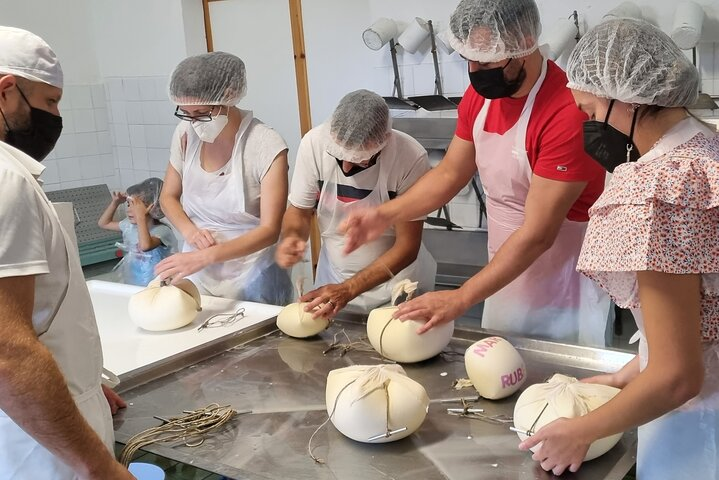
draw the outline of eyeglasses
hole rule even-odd
[[[178,105],[173,115],[184,121],[197,122],[209,122],[213,120],[212,112],[205,114],[195,116],[182,113]],[[214,109],[214,107],[211,108]]]

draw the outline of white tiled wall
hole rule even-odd
[[[45,190],[49,191],[102,183],[115,184],[117,177],[108,125],[108,114],[106,106],[104,88],[102,84],[93,85],[66,85],[60,106],[63,122],[63,132],[55,148],[43,163],[47,169],[42,177]]]
[[[113,77],[106,80],[107,99],[109,107],[109,127],[111,140],[115,155],[120,188],[124,189],[131,185],[153,176],[163,178],[169,159],[169,149],[172,136],[178,121],[173,115],[175,107],[167,97],[167,77]]]
[[[713,96],[719,96],[719,43],[701,43],[697,45],[697,63],[700,73],[702,81],[702,91]]]

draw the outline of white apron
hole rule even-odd
[[[587,223],[564,219],[553,245],[511,283],[485,300],[481,327],[514,334],[544,337],[559,341],[595,346],[604,346],[610,299],[592,281],[575,271]],[[491,100],[486,99],[475,122],[473,130],[477,168],[487,199],[488,239],[488,253],[490,261],[502,245],[524,222],[525,204],[530,185],[532,174],[526,150],[526,138],[527,128],[537,94],[546,76],[547,63],[544,59],[540,76],[529,94],[519,119],[513,127],[502,135],[483,131]]]
[[[248,129],[253,118],[251,111],[242,110],[242,119],[236,137],[227,174],[209,173],[202,169],[200,159],[201,141],[192,129],[188,129],[186,155],[183,165],[182,192],[182,205],[185,212],[197,228],[211,231],[218,243],[228,242],[249,232],[261,224],[259,218],[245,212],[243,157]],[[284,305],[291,301],[292,289],[288,274],[274,263],[274,245],[240,258],[210,265],[188,277],[195,283],[203,294],[269,304]],[[195,249],[185,241],[182,251],[187,253]]]
[[[703,343],[704,383],[699,395],[678,408],[638,428],[637,479],[666,480],[691,479],[712,480],[719,480],[719,343]],[[645,340],[643,317],[640,309],[631,309],[638,327],[640,366],[640,371],[646,368],[649,356],[648,346]]]
[[[39,333],[39,339],[51,352],[63,374],[76,404],[85,419],[112,452],[114,447],[114,431],[109,405],[101,389],[102,357],[101,345],[91,301],[74,244],[68,232],[74,231],[74,216],[63,218],[66,222],[61,223],[54,209],[36,183],[35,187],[45,201],[41,205],[52,219],[53,229],[63,236],[69,269],[69,278],[65,295],[54,317],[44,332]],[[75,480],[79,478],[67,465],[38,443],[11,420],[4,412],[0,411],[0,477],[4,480],[42,479],[47,480]]]
[[[340,172],[338,168],[334,170],[335,178],[326,180],[323,186],[317,209],[318,220],[322,241],[318,262],[315,283],[316,288],[329,284],[340,284],[368,266],[391,248],[395,242],[395,228],[390,226],[377,240],[364,245],[346,256],[343,252],[345,241],[344,235],[339,232],[339,227],[350,211],[355,209],[376,207],[389,200],[387,181],[389,173],[380,156],[376,166],[379,170],[377,186],[367,197],[347,204],[338,200],[337,193]],[[419,282],[419,287],[425,292],[433,290],[436,272],[436,262],[422,243],[415,261],[396,275],[390,280],[371,289],[349,302],[345,310],[358,313],[367,313],[374,308],[390,302],[393,286],[401,280],[406,279]]]

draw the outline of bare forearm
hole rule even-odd
[[[401,247],[393,247],[382,255],[376,260],[346,281],[352,292],[354,298],[379,285],[388,281],[395,275],[411,264],[417,258],[417,251]]]
[[[161,196],[161,205],[163,212],[172,224],[182,235],[186,239],[189,237],[190,233],[196,229],[196,227],[186,214],[178,198],[170,196]]]
[[[101,228],[107,228],[113,222],[115,213],[119,205],[115,202],[111,202],[100,217],[98,221],[98,226]]]
[[[87,423],[78,410],[69,392],[64,379],[49,351],[35,339],[27,341],[23,340],[0,346],[2,357],[0,361],[0,408],[24,430],[41,444],[83,476],[89,476],[91,472],[101,471],[115,460],[100,439]]]
[[[295,237],[307,242],[309,237],[311,225],[312,210],[308,209],[300,209],[291,205],[287,209],[287,210],[283,218],[281,233],[281,238]]]
[[[592,438],[597,439],[628,430],[653,420],[680,406],[689,399],[676,391],[680,389],[681,376],[668,374],[664,371],[652,371],[648,369],[638,375],[622,389],[620,393],[605,405],[585,416],[580,418],[587,432],[591,432]]]
[[[146,219],[142,218],[138,218],[138,224],[137,222],[138,232],[138,245],[140,249],[144,252],[149,251],[159,246],[161,242],[158,237],[152,237],[149,230]]]
[[[220,263],[225,261],[242,257],[258,251],[276,243],[279,235],[278,230],[266,226],[260,225],[247,233],[230,241],[218,244],[207,249],[206,250],[211,263]]]
[[[448,166],[441,163],[423,176],[405,193],[391,201],[383,204],[377,209],[393,224],[404,221],[410,221],[428,214],[448,203],[471,178],[473,172],[469,175],[451,171]]]
[[[486,266],[466,282],[459,290],[466,303],[472,305],[482,301],[500,290],[514,280],[539,258],[551,245],[553,241],[540,236],[528,234],[520,226],[505,242]]]

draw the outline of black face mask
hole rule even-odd
[[[634,111],[629,137],[607,123],[615,100],[611,100],[604,122],[593,120],[585,121],[583,125],[584,145],[585,152],[604,167],[611,174],[618,165],[638,160],[640,155],[632,140],[638,111]]]
[[[524,63],[522,65],[521,71],[513,81],[506,80],[504,76],[504,70],[512,60],[511,58],[504,66],[491,69],[479,70],[473,72],[469,70],[469,76],[470,82],[475,91],[484,98],[491,99],[510,97],[519,90],[526,76],[526,72],[523,67]]]
[[[343,173],[345,177],[350,177],[371,167],[375,165],[379,156],[381,151],[373,155],[370,159],[367,166],[353,165],[351,169],[347,172],[344,171],[343,166],[343,161],[333,156],[337,162],[341,172]]]
[[[18,129],[11,128],[4,113],[0,110],[4,120],[7,131],[6,135],[5,142],[17,148],[36,160],[41,161],[51,152],[60,136],[62,129],[62,117],[53,114],[44,110],[33,107],[29,102],[19,87],[18,90],[30,108],[30,119],[29,124],[26,128]]]

